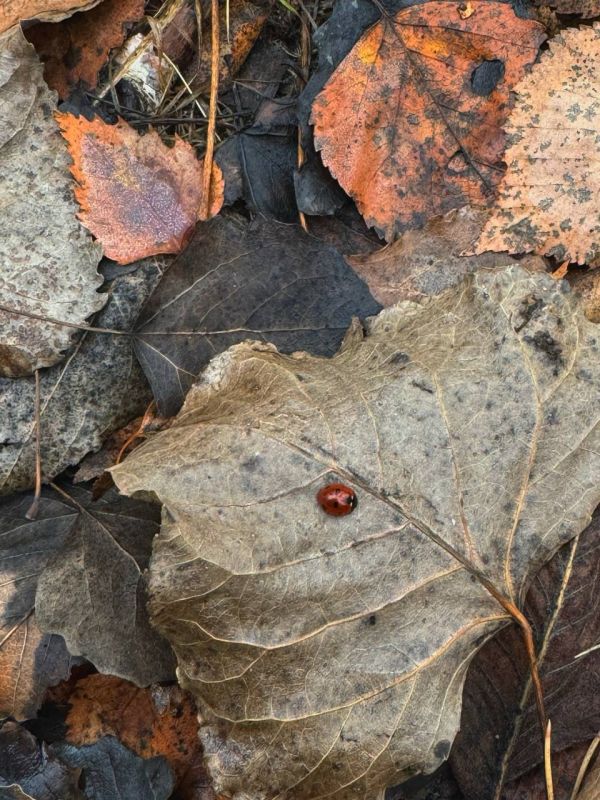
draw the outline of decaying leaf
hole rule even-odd
[[[596,270],[576,270],[568,273],[567,278],[572,288],[581,298],[583,308],[586,315],[589,320],[595,323],[600,323],[600,271]]]
[[[259,218],[250,224],[241,218],[221,216],[199,227],[189,246],[175,261],[145,306],[136,324],[135,351],[150,383],[161,415],[172,416],[178,411],[192,382],[212,357],[238,341],[259,337],[275,342],[280,349],[287,352],[300,348],[319,355],[331,355],[336,351],[353,316],[367,316],[380,310],[364,284],[346,264],[337,251],[308,235],[297,225],[283,225]]]
[[[5,800],[9,798],[35,800],[81,800],[84,796],[78,788],[79,770],[69,767],[61,761],[43,745],[39,744],[31,733],[14,722],[6,720],[0,730],[0,796]]]
[[[145,610],[146,583],[142,574],[149,561],[152,540],[158,529],[158,510],[150,503],[128,501],[112,491],[93,503],[90,490],[69,486],[67,491],[72,504],[67,499],[65,516],[69,519],[68,536],[56,547],[38,580],[35,604],[37,621],[43,631],[62,634],[71,653],[84,656],[103,672],[123,677],[140,685],[170,679],[173,674],[173,657],[169,647],[150,625]]]
[[[167,760],[176,780],[175,788],[178,796],[190,800],[213,800],[214,795],[209,794],[209,780],[202,762],[201,748],[197,733],[198,729],[197,713],[191,697],[176,686],[141,689],[127,682],[109,675],[90,675],[79,680],[68,699],[69,710],[66,720],[68,742],[77,745],[94,744],[101,736],[112,735],[145,760],[160,754]]]
[[[552,747],[555,754],[577,743],[586,742],[600,730],[600,649],[580,658],[576,656],[600,641],[600,616],[597,612],[598,598],[597,574],[600,543],[600,509],[586,530],[560,550],[535,578],[527,596],[525,611],[533,627],[548,717],[552,720]],[[509,784],[536,767],[543,775],[543,754],[528,664],[513,628],[508,628],[484,646],[471,665],[465,687],[460,731],[451,754],[452,769],[467,800],[491,800],[509,794]],[[485,720],[480,712],[485,707]]]
[[[132,351],[129,336],[110,333],[80,332],[79,342],[72,348],[65,362],[40,373],[41,461],[44,480],[50,480],[71,465],[77,464],[87,452],[99,449],[105,436],[144,411],[151,399],[150,389]],[[35,479],[35,383],[33,378],[9,379],[0,379],[0,494],[31,488]],[[138,266],[134,273],[117,277],[109,284],[107,305],[94,321],[97,328],[127,332],[162,274],[162,262],[151,260]],[[30,320],[23,317],[23,325],[30,325]]]
[[[198,161],[192,146],[177,137],[173,148],[166,147],[154,130],[142,137],[122,119],[115,125],[108,125],[97,118],[92,121],[66,113],[57,113],[56,117],[73,159],[71,170],[76,180],[75,195],[81,209],[79,217],[83,223],[99,240],[106,256],[124,265],[150,255],[179,252],[190,237],[198,219],[202,192],[202,163]],[[223,182],[219,168],[214,164],[211,186],[211,215],[217,214],[223,202]]]
[[[38,518],[33,522],[26,521],[25,515],[31,503],[31,495],[0,499],[0,715],[23,719],[35,714],[46,688],[68,677],[71,665],[71,658],[60,636],[44,635],[37,625],[34,614],[35,594],[38,578],[50,558],[64,542],[72,522],[72,514],[65,514],[65,505],[58,499],[45,494],[42,498]]]
[[[468,664],[478,648],[508,620],[497,596],[522,604],[529,579],[559,546],[583,530],[600,498],[600,463],[597,421],[600,372],[598,335],[563,282],[513,266],[501,271],[479,271],[455,288],[421,305],[404,302],[369,320],[366,336],[353,324],[339,353],[329,360],[304,354],[280,355],[271,344],[240,343],[214,360],[191,391],[174,425],[139,448],[111,473],[122,492],[152,491],[164,502],[162,530],[154,545],[150,582],[153,621],[172,643],[178,658],[180,683],[194,693],[206,722],[200,733],[217,792],[249,800],[267,800],[287,794],[295,800],[381,798],[384,788],[420,770],[429,771],[447,756],[459,723],[462,686]],[[343,517],[326,515],[314,499],[319,488],[341,479],[359,496],[356,511]]]
[[[590,27],[564,30],[550,42],[549,49],[516,88],[517,102],[506,127],[510,145],[504,158],[509,166],[501,184],[499,200],[478,242],[477,252],[491,249],[513,252],[535,252],[582,264],[600,262],[600,175],[597,166],[600,155],[600,102],[597,95],[597,87],[600,80],[600,24]]]
[[[68,17],[75,12],[89,9],[98,4],[102,0],[3,0],[0,9],[0,32],[3,32],[16,25],[19,21],[33,19],[52,21],[56,22]]]
[[[423,229],[405,232],[399,240],[376,252],[363,255],[347,257],[347,261],[366,282],[375,298],[386,307],[402,300],[420,300],[425,297],[436,295],[457,284],[479,268],[493,268],[505,266],[515,262],[509,256],[489,253],[471,257],[460,256],[463,251],[472,247],[479,235],[486,218],[486,213],[482,210],[466,207],[449,212],[446,216],[431,219]],[[527,268],[544,270],[545,266],[542,258],[536,258]]]
[[[56,97],[44,83],[41,66],[32,47],[24,38],[19,27],[0,36],[0,105],[2,112],[0,128],[0,325],[2,332],[0,347],[0,376],[21,376],[58,362],[77,334],[76,327],[54,326],[42,320],[6,313],[6,307],[42,316],[57,317],[76,326],[103,306],[106,297],[96,291],[103,280],[96,270],[102,252],[75,218],[76,206],[70,196],[71,179],[64,142],[52,117]]]
[[[152,800],[167,800],[171,795],[174,781],[171,771],[164,758],[159,756],[146,760],[142,759],[124,746],[114,737],[107,736],[88,746],[78,747],[62,742],[50,745],[49,751],[67,765],[82,771],[85,782],[85,800],[123,800],[127,798],[152,798]]]
[[[105,0],[86,13],[78,13],[60,23],[41,23],[25,30],[26,37],[34,46],[44,65],[44,77],[47,84],[58,92],[60,99],[65,99],[73,88],[80,82],[88,88],[96,87],[99,71],[107,60],[111,50],[124,42],[125,26],[141,18],[144,12],[144,0]]]
[[[545,37],[540,23],[516,17],[510,5],[492,0],[472,0],[473,14],[467,18],[460,16],[460,2],[433,1],[400,10],[394,17],[386,15],[363,35],[350,53],[343,60],[313,104],[312,121],[315,126],[315,144],[330,171],[357,204],[368,225],[376,227],[388,241],[407,228],[420,227],[431,217],[473,202],[489,202],[500,176],[505,139],[502,127],[508,115],[511,90],[537,56],[538,47]]]
[[[536,4],[548,6],[552,8],[557,12],[561,14],[575,14],[585,18],[600,16],[600,0],[536,0]]]

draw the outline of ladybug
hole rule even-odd
[[[350,514],[357,506],[357,496],[353,489],[341,483],[332,483],[320,489],[316,496],[317,501],[323,510],[328,514],[335,516],[342,516]]]

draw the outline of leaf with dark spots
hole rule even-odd
[[[189,247],[177,258],[144,308],[136,326],[135,350],[150,383],[161,415],[172,416],[180,407],[188,388],[213,356],[235,343],[258,336],[274,342],[286,353],[299,348],[320,355],[330,355],[336,350],[352,317],[357,315],[363,318],[380,310],[365,285],[346,264],[338,251],[306,234],[299,226],[280,224],[259,218],[250,224],[239,218],[221,216],[198,227]]]
[[[587,529],[572,542],[564,546],[534,579],[526,599],[525,612],[533,625],[548,717],[552,720],[552,748],[557,753],[575,744],[589,740],[600,730],[600,649],[578,656],[600,642],[600,615],[598,611],[598,552],[600,548],[600,508]],[[531,688],[529,666],[518,644],[518,634],[514,628],[504,630],[483,648],[473,662],[466,680],[461,728],[452,752],[451,760],[453,771],[467,800],[492,800],[508,792],[510,784],[534,768],[544,764],[540,738],[536,734],[539,723]],[[485,721],[480,713],[485,708]]]
[[[491,250],[515,253],[531,252],[581,264],[600,265],[600,173],[597,166],[600,155],[600,105],[597,99],[597,87],[600,80],[600,23],[593,26],[566,30],[550,41],[549,47],[532,70],[515,88],[517,100],[506,127],[510,145],[505,156],[508,167],[499,189],[499,199],[479,239],[475,252]]]
[[[89,800],[129,800],[140,798],[156,800],[168,800],[171,794],[174,782],[172,773],[165,759],[159,756],[144,760],[128,749],[111,735],[98,740],[95,744],[79,747],[66,743],[55,743],[48,748],[51,753],[70,767],[81,770],[85,781],[85,797]]]
[[[41,65],[32,46],[25,39],[19,27],[0,36],[0,107],[2,111],[0,130],[0,325],[2,332],[0,347],[0,376],[11,377],[29,375],[37,368],[48,367],[60,361],[77,336],[77,325],[104,306],[106,296],[97,292],[103,280],[96,269],[102,252],[76,218],[76,205],[72,198],[68,155],[51,111],[56,108],[56,96],[44,83]],[[58,327],[46,321],[47,316],[58,318],[72,325]],[[7,307],[34,315],[30,317],[8,313]]]
[[[389,242],[408,228],[421,227],[431,217],[471,203],[489,203],[501,174],[505,138],[502,130],[511,102],[510,92],[537,55],[538,48],[545,37],[541,24],[516,17],[510,5],[492,0],[473,0],[474,13],[465,19],[459,14],[459,4],[435,0],[403,9],[394,16],[386,15],[365,33],[335,71],[313,104],[312,118],[315,128],[315,145],[328,169],[355,201],[367,224],[376,228]],[[473,73],[484,61],[491,64],[486,74],[473,80]]]
[[[459,728],[463,679],[474,653],[508,621],[510,602],[522,608],[528,583],[543,563],[585,527],[600,497],[599,346],[596,327],[585,319],[577,300],[562,281],[512,265],[500,270],[479,269],[456,286],[422,303],[402,302],[360,325],[353,322],[339,351],[330,359],[300,353],[284,356],[270,343],[244,342],[215,357],[190,391],[177,418],[110,471],[123,493],[152,492],[163,502],[163,519],[150,566],[151,613],[155,624],[174,645],[180,682],[195,695],[205,725],[199,730],[216,793],[256,800],[293,799],[380,800],[385,787],[438,766]],[[357,495],[357,507],[344,517],[324,513],[316,498],[331,483],[342,483]],[[547,332],[560,347],[563,361],[558,365],[526,339]],[[515,321],[524,305],[538,309],[519,330]]]
[[[79,770],[64,763],[44,745],[40,745],[26,729],[11,721],[6,721],[0,729],[0,798],[4,800],[24,798],[31,800],[83,800],[84,796],[78,787]]]
[[[47,493],[42,496],[37,520],[31,523],[24,518],[32,500],[31,494],[0,499],[0,715],[23,719],[35,714],[46,688],[68,677],[72,660],[61,637],[43,634],[37,625],[34,613],[35,595],[38,579],[51,557],[64,544],[72,522],[72,515],[59,498]]]
[[[151,399],[150,390],[133,353],[129,336],[80,330],[78,342],[69,352],[65,362],[40,373],[41,462],[44,480],[50,480],[69,466],[78,463],[85,454],[100,447],[105,436],[144,412]],[[33,378],[7,379],[0,379],[0,494],[33,487],[35,478],[35,383]],[[140,264],[135,272],[117,277],[107,285],[107,305],[94,321],[97,328],[129,332],[140,309],[162,274],[162,262],[150,260]],[[22,325],[29,325],[31,320],[20,314]],[[52,327],[61,327],[53,321]]]
[[[148,564],[152,540],[158,529],[158,509],[149,503],[128,500],[111,491],[94,503],[90,490],[69,485],[64,503],[70,523],[68,534],[56,549],[38,580],[35,605],[38,623],[43,631],[62,634],[71,653],[84,656],[101,671],[126,678],[141,686],[173,678],[173,657],[169,646],[149,624],[145,608],[146,588],[143,573]]]
[[[515,261],[508,256],[491,252],[471,257],[461,256],[462,252],[472,246],[481,232],[486,216],[484,211],[467,207],[449,212],[446,216],[430,220],[424,229],[406,232],[397,241],[378,251],[358,256],[348,256],[347,261],[366,282],[375,298],[386,307],[402,300],[420,300],[428,296],[434,296],[456,285],[479,268],[502,268]],[[545,271],[545,264],[542,258],[530,257],[526,266],[533,271]]]

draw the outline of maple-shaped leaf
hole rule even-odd
[[[473,202],[488,203],[501,174],[504,135],[502,130],[510,105],[510,91],[537,56],[538,48],[545,37],[542,26],[536,21],[518,18],[509,4],[489,0],[472,0],[473,14],[465,19],[460,15],[460,3],[435,0],[400,10],[394,17],[386,15],[367,31],[346,56],[313,104],[312,121],[315,126],[315,143],[328,169],[355,201],[366,222],[390,240],[405,229],[422,226],[428,218]]]
[[[597,88],[600,81],[600,23],[590,27],[565,30],[550,42],[549,47],[529,74],[516,86],[517,102],[506,127],[510,143],[505,156],[508,168],[500,186],[499,199],[478,242],[476,251],[499,250],[515,253],[531,251],[582,264],[600,262],[600,173],[597,166],[600,158],[600,102]]]
[[[73,159],[71,170],[76,180],[75,195],[81,209],[78,217],[102,244],[105,255],[121,264],[127,264],[150,255],[179,252],[190,237],[198,220],[202,194],[202,164],[196,157],[193,147],[177,137],[172,148],[167,147],[153,129],[142,137],[122,119],[110,126],[97,118],[92,121],[66,113],[57,113],[56,117]],[[223,183],[219,168],[213,164],[211,191],[210,216],[217,214],[223,202]]]
[[[37,368],[48,367],[60,361],[78,333],[77,327],[104,305],[107,296],[97,291],[103,280],[96,269],[102,252],[75,217],[77,208],[70,192],[72,182],[65,145],[51,113],[56,104],[56,94],[48,89],[43,79],[42,68],[33,48],[25,39],[19,27],[0,36],[0,309],[0,376],[17,377],[30,374]],[[59,327],[47,321],[45,317],[59,318],[68,325]],[[32,317],[8,313],[8,307]]]
[[[177,652],[180,682],[195,694],[206,725],[200,733],[217,792],[263,800],[289,795],[293,800],[382,798],[384,789],[419,770],[430,771],[447,756],[459,724],[462,685],[469,662],[479,647],[507,621],[506,601],[522,606],[529,579],[561,544],[582,531],[600,497],[599,336],[564,283],[512,266],[499,271],[480,270],[454,288],[420,305],[404,301],[368,321],[366,336],[359,324],[352,325],[339,352],[331,360],[298,353],[284,357],[271,344],[238,344],[211,362],[171,427],[140,447],[111,473],[123,492],[151,491],[163,502],[163,519],[150,567],[151,614]],[[317,492],[333,482],[345,483],[357,496],[357,507],[344,517],[325,513],[316,501]]]
[[[0,6],[0,33],[16,25],[21,20],[37,19],[57,22],[70,16],[75,12],[89,9],[97,5],[102,0],[3,0]]]
[[[50,87],[58,92],[60,98],[65,99],[72,88],[80,82],[89,88],[96,86],[99,71],[107,60],[111,49],[118,46],[124,41],[126,23],[134,22],[141,18],[144,12],[144,0],[105,0],[87,13],[78,13],[59,23],[41,23],[26,29],[25,35],[34,46],[44,65],[44,78]]]

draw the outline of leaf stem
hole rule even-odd
[[[209,219],[211,206],[210,197],[211,183],[213,164],[215,132],[216,127],[217,103],[219,80],[220,32],[219,5],[218,0],[212,0],[211,13],[211,77],[207,137],[203,168],[203,180],[201,204],[199,216],[201,220]]]

